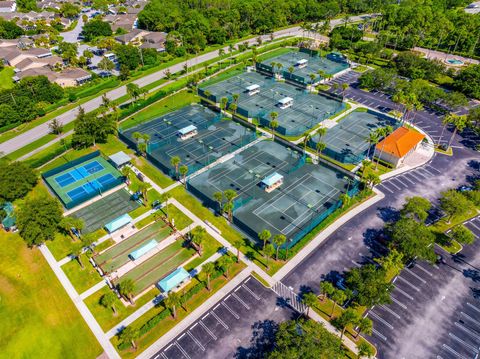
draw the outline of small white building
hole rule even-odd
[[[197,127],[193,125],[189,125],[189,126],[183,128],[178,131],[178,136],[179,136],[181,140],[186,140],[195,136],[198,134]]]
[[[283,179],[284,177],[276,172],[274,172],[266,177],[262,180],[260,185],[265,191],[265,192],[269,193],[280,187],[283,183]]]
[[[277,106],[281,109],[286,109],[292,106],[293,104],[293,98],[289,97],[285,97],[285,98],[280,99],[277,104]]]
[[[247,86],[245,92],[250,96],[252,96],[256,94],[260,93],[260,86],[257,84],[252,84],[254,85]]]
[[[295,67],[299,68],[299,69],[307,67],[308,63],[308,60],[306,59],[301,59],[296,62]]]
[[[403,164],[406,158],[411,154],[416,151],[418,147],[425,137],[426,136],[414,130],[404,127],[400,127],[386,137],[380,142],[376,144],[375,149],[374,156],[381,160],[391,164],[395,168],[396,168]]]

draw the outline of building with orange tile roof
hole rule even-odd
[[[424,135],[414,130],[404,127],[400,127],[393,132],[376,145],[375,150],[375,156],[381,160],[392,164],[395,168],[402,164],[407,156],[414,152],[425,137]]]

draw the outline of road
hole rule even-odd
[[[49,133],[49,123],[52,121],[48,121],[5,142],[0,144],[0,153],[6,155],[31,143],[45,136]],[[200,64],[215,58],[219,56],[218,51],[220,50],[216,50],[191,59],[187,61],[183,61],[168,68],[171,73],[175,73],[183,70],[184,65],[192,66]],[[133,82],[141,87],[143,87],[164,77],[164,74],[167,69],[163,69],[134,81]],[[277,31],[273,33],[274,40],[288,36],[300,36],[304,35],[302,29],[298,26]],[[75,119],[78,112],[78,107],[74,108],[56,117],[61,124],[65,125],[71,122]],[[101,96],[99,96],[81,105],[86,112],[90,112],[98,108],[102,104]],[[106,96],[111,100],[116,100],[126,94],[126,86],[122,86],[106,93]],[[350,18],[350,22],[356,22],[369,15],[354,16]],[[331,20],[331,26],[337,26],[343,23],[343,19]],[[256,37],[248,40],[249,45],[257,42]],[[262,39],[265,41],[270,39],[270,35],[261,35]],[[228,47],[224,47],[224,51],[228,52]]]

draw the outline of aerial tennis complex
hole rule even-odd
[[[288,136],[299,136],[316,126],[324,120],[343,110],[345,106],[340,99],[326,95],[314,94],[304,89],[274,79],[256,72],[246,72],[218,82],[204,85],[200,88],[199,94],[219,104],[222,97],[227,98],[229,104],[236,102],[238,107],[236,111],[239,115],[251,119],[257,119],[264,127],[269,127],[272,120],[271,113],[275,112],[279,115],[276,119],[279,125],[276,129],[278,133]]]
[[[161,117],[122,131],[121,136],[128,143],[135,146],[134,132],[151,135],[147,150],[149,159],[163,171],[172,176],[175,170],[170,161],[172,157],[178,156],[181,160],[181,164],[189,167],[189,173],[193,173],[221,157],[246,145],[256,139],[256,132],[222,116],[207,108],[200,105],[191,105]]]
[[[341,172],[323,164],[311,164],[303,153],[278,143],[266,140],[254,145],[235,155],[235,157],[216,166],[190,179],[187,188],[212,208],[219,207],[212,195],[216,192],[222,192],[229,189],[236,191],[238,195],[234,202],[234,223],[254,240],[260,231],[267,229],[273,234],[285,234],[292,246],[331,213],[340,206],[340,194],[348,192],[351,196],[357,189],[357,183],[346,173]]]
[[[375,130],[388,125],[395,129],[400,126],[400,122],[394,118],[381,113],[361,108],[351,112],[340,119],[337,124],[327,130],[326,135],[322,138],[317,134],[312,137],[309,142],[309,146],[315,150],[317,143],[322,141],[326,146],[322,153],[342,163],[359,163],[365,158],[370,147],[369,138],[370,133]]]

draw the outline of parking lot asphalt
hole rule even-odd
[[[251,275],[243,282],[223,298],[197,321],[160,351],[151,358],[156,359],[234,358],[255,357],[256,352],[261,351],[266,338],[271,336],[276,324],[297,316],[294,312],[277,299],[277,295],[271,290],[265,287]]]

